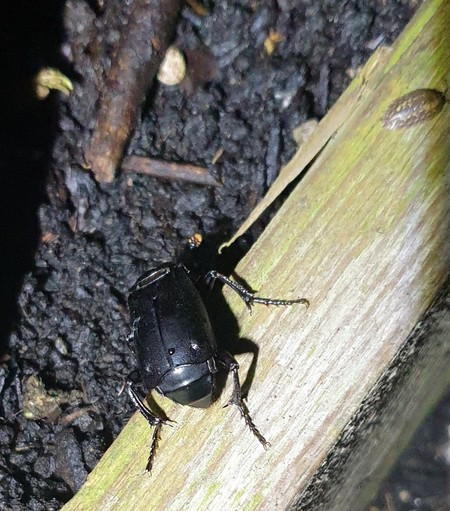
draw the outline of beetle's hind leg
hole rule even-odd
[[[205,279],[208,284],[212,287],[216,279],[220,280],[224,284],[228,286],[238,294],[244,302],[249,310],[250,312],[252,306],[256,303],[267,305],[284,306],[292,305],[298,303],[303,304],[307,307],[309,307],[309,301],[304,298],[289,300],[267,298],[254,296],[256,295],[243,286],[220,273],[214,270],[211,270],[206,274]]]
[[[135,384],[130,375],[127,379],[126,386],[127,392],[135,406],[141,413],[150,425],[154,427],[149,455],[147,464],[146,471],[150,472],[153,465],[155,454],[158,444],[160,431],[162,426],[167,423],[167,421],[155,415],[145,406],[144,401],[135,389]]]
[[[231,354],[225,351],[222,351],[218,354],[217,361],[229,371],[233,376],[233,390],[232,397],[226,406],[233,404],[238,408],[247,425],[252,432],[263,446],[266,449],[270,447],[270,444],[264,437],[256,426],[251,417],[247,406],[242,396],[242,391],[239,379],[239,375],[238,373],[239,367],[238,363]]]

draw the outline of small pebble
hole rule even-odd
[[[67,355],[68,353],[68,349],[67,345],[63,339],[63,338],[58,336],[55,340],[55,347],[60,354],[63,355]]]
[[[172,86],[176,85],[182,82],[186,75],[186,63],[183,54],[178,48],[171,46],[168,49],[157,73],[157,79],[165,85]]]
[[[407,490],[401,490],[398,495],[401,502],[406,503],[408,503],[411,499],[411,495],[409,491]]]

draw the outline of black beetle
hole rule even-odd
[[[139,380],[131,373],[127,380],[127,390],[133,402],[154,429],[146,471],[151,470],[160,428],[167,422],[150,411],[135,389],[140,385],[145,391],[156,390],[179,404],[207,408],[215,398],[216,374],[220,366],[233,374],[233,394],[229,403],[237,406],[247,425],[265,448],[269,445],[253,422],[242,396],[238,373],[239,365],[230,353],[218,347],[204,303],[184,264],[162,266],[144,273],[131,289],[128,301],[131,317],[132,332],[129,337],[132,349],[138,360],[140,376]],[[290,305],[296,303],[310,304],[307,299],[281,300],[257,297],[238,283],[213,270],[208,272],[205,278],[211,285],[218,279],[238,293],[250,310],[254,302],[269,305]]]

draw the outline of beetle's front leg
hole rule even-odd
[[[126,384],[127,392],[134,404],[150,425],[154,427],[151,443],[150,451],[146,468],[146,471],[150,472],[152,467],[159,438],[159,434],[162,426],[167,423],[167,421],[155,415],[145,406],[144,401],[137,392],[135,388],[135,383],[131,376],[132,373],[128,376]]]
[[[246,305],[249,311],[251,311],[251,307],[256,303],[260,303],[265,305],[286,306],[298,303],[303,304],[307,307],[309,307],[309,301],[304,298],[289,300],[258,297],[252,292],[247,289],[243,286],[220,273],[214,270],[210,270],[205,277],[205,281],[209,283],[212,288],[216,279],[220,280],[224,284],[228,286],[232,289],[239,295]]]
[[[231,404],[236,405],[249,428],[266,450],[271,444],[265,439],[256,426],[251,417],[247,406],[242,396],[242,391],[239,379],[239,373],[238,375],[239,365],[235,359],[228,351],[220,351],[217,357],[217,361],[229,371],[233,376],[233,390],[232,397],[227,406]]]

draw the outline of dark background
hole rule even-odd
[[[217,261],[212,257],[218,245],[235,231],[267,190],[280,168],[296,152],[291,130],[310,117],[322,118],[378,44],[391,44],[412,15],[417,2],[398,1],[238,1],[204,2],[210,13],[202,18],[186,6],[181,17],[175,41],[188,57],[188,78],[181,87],[153,86],[127,152],[208,166],[223,180],[224,187],[214,188],[120,174],[112,185],[99,185],[80,165],[93,122],[99,89],[128,7],[117,1],[106,2],[108,10],[103,12],[96,2],[46,0],[42,2],[25,1],[8,9],[1,19],[3,76],[1,84],[2,117],[0,223],[1,234],[0,411],[0,510],[56,510],[71,497],[134,411],[126,396],[117,394],[135,363],[124,341],[128,332],[127,291],[142,271],[164,262],[177,260],[186,248],[186,238],[199,231],[206,240],[194,258],[201,267],[231,267],[234,258]],[[434,413],[382,489],[375,506],[378,510],[445,509],[449,460],[448,431],[450,411],[448,396]],[[28,388],[26,382],[36,374],[60,409],[53,418],[26,420],[22,412]],[[69,99],[55,92],[42,102],[35,99],[32,79],[42,66],[56,66],[76,84]],[[269,57],[262,46],[271,28],[285,37]],[[245,251],[263,226],[259,225],[241,242],[240,250]],[[209,162],[220,147],[225,152],[213,169]]]

